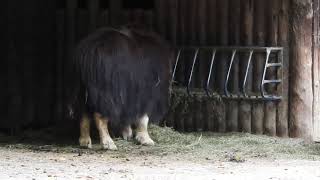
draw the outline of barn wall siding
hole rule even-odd
[[[289,0],[273,0],[267,3],[263,0],[158,0],[154,0],[154,8],[123,8],[124,1],[116,0],[109,0],[107,6],[100,0],[87,0],[85,4],[79,4],[78,0],[57,1],[43,2],[39,0],[34,0],[22,3],[15,0],[10,0],[8,4],[8,24],[7,41],[8,54],[7,61],[3,62],[8,71],[1,72],[1,82],[7,85],[7,95],[0,105],[6,107],[1,117],[2,125],[0,129],[9,128],[16,131],[26,126],[35,126],[44,127],[65,122],[63,104],[66,95],[64,91],[65,83],[64,70],[64,64],[69,57],[71,50],[79,40],[97,28],[105,26],[120,25],[132,22],[144,23],[149,28],[158,32],[174,46],[202,45],[215,46],[223,45],[230,46],[234,45],[241,46],[281,46],[285,48],[284,55],[283,83],[279,88],[283,90],[283,100],[279,103],[269,103],[245,101],[225,101],[222,108],[218,110],[221,116],[217,117],[211,112],[216,111],[213,102],[192,100],[187,113],[184,107],[178,105],[174,110],[170,111],[164,123],[181,131],[199,131],[203,130],[225,132],[233,131],[250,132],[257,134],[277,135],[283,137],[289,136],[289,108],[289,58],[290,27],[289,16],[291,5]],[[222,71],[229,63],[226,55],[222,54],[213,70],[212,86],[217,91],[222,91],[226,71]],[[200,64],[196,66],[195,78],[192,82],[194,87],[201,87],[208,72],[209,61],[203,59],[210,59],[210,54],[203,53],[198,56],[202,59]],[[230,90],[235,92],[239,85],[239,75],[243,75],[245,64],[241,61],[244,57],[236,56],[235,67],[232,71]],[[262,64],[254,63],[249,75],[249,89],[258,90],[259,68]],[[187,79],[186,72],[191,62],[182,62],[176,78],[184,83]],[[262,56],[256,55],[253,59],[262,59]],[[276,71],[269,76],[277,76]]]

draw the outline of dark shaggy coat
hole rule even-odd
[[[70,76],[72,80],[70,84],[71,91],[70,98],[73,111],[78,115],[80,115],[85,112],[90,113],[97,112],[109,119],[111,123],[115,124],[126,125],[131,124],[144,114],[148,114],[151,121],[158,122],[164,115],[167,111],[169,102],[169,90],[171,74],[172,51],[166,43],[154,33],[135,29],[124,28],[119,30],[115,29],[101,29],[90,35],[79,43],[74,52],[74,57],[72,63],[73,69]]]

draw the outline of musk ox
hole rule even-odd
[[[111,124],[121,128],[120,130],[124,139],[129,139],[133,136],[137,143],[144,145],[153,145],[154,141],[150,137],[147,130],[149,120],[157,123],[166,113],[169,105],[169,90],[171,75],[172,50],[164,40],[154,33],[135,28],[125,27],[118,29],[106,28],[100,29],[91,34],[80,42],[74,51],[71,66],[73,68],[70,75],[71,79],[70,85],[69,106],[76,118],[80,119],[80,136],[79,140],[80,146],[90,148],[92,147],[90,135],[90,119],[94,120],[99,133],[101,146],[104,149],[116,150],[117,148],[109,134],[108,127]]]

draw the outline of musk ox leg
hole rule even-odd
[[[81,119],[80,122],[80,132],[79,143],[81,147],[92,148],[91,138],[90,137],[90,120],[87,114],[83,114]]]
[[[132,134],[132,130],[131,125],[128,125],[124,127],[122,131],[122,136],[124,140],[128,140],[127,141],[132,139],[133,135]]]
[[[145,115],[137,121],[137,124],[135,140],[139,143],[138,144],[150,146],[154,145],[154,142],[150,137],[147,130],[149,118],[148,115]]]
[[[103,149],[116,150],[117,150],[117,148],[109,134],[108,129],[108,119],[102,117],[101,114],[97,113],[94,113],[94,117],[98,131],[99,131],[100,140],[100,144],[101,144]]]

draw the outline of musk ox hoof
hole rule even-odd
[[[89,137],[80,137],[79,140],[80,147],[88,148],[91,149],[92,147],[91,138]]]
[[[122,135],[123,139],[127,141],[131,140],[133,136],[131,127],[130,127],[128,128],[127,128],[122,131]]]
[[[136,135],[135,139],[137,142],[139,144],[147,146],[153,146],[155,144],[153,140],[152,140],[148,134],[149,133],[143,132],[138,132]]]
[[[131,135],[133,134],[127,134],[123,133],[122,136],[124,140],[129,141],[131,140],[133,136]]]
[[[111,138],[110,140],[109,140],[106,142],[102,144],[100,145],[102,145],[102,149],[116,151],[117,149],[117,147],[112,140]]]

